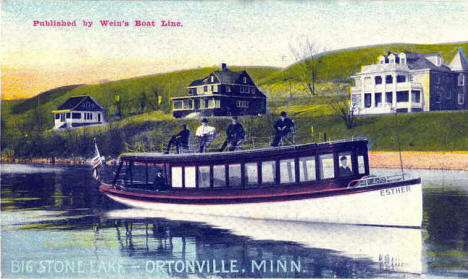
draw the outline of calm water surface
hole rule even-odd
[[[204,216],[178,216],[125,208],[106,198],[97,191],[97,184],[90,177],[90,169],[85,167],[26,165],[11,165],[3,164],[1,178],[2,278],[117,278],[206,277],[357,277],[428,277],[468,277],[468,172],[450,171],[408,171],[413,176],[421,176],[424,184],[424,226],[423,230],[340,225],[219,218]],[[375,174],[388,174],[396,171],[375,170]],[[107,166],[106,171],[109,177],[113,169]]]

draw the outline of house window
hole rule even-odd
[[[375,105],[376,107],[381,106],[382,102],[382,93],[375,93]]]
[[[458,86],[464,86],[465,82],[465,77],[463,73],[460,73],[458,76]]]
[[[212,75],[210,80],[213,84],[214,80],[214,76]]]
[[[408,102],[409,100],[409,92],[407,91],[398,91],[397,94],[397,102]]]
[[[421,99],[420,101],[420,91],[414,90],[411,91],[412,97],[412,102],[415,103],[420,103]]]
[[[386,83],[389,84],[393,83],[393,79],[392,75],[386,75]]]
[[[435,95],[435,102],[437,103],[441,103],[441,93],[440,92],[436,92]]]
[[[458,103],[459,105],[463,105],[464,103],[464,95],[463,93],[459,93],[458,96]]]
[[[323,179],[335,178],[334,169],[334,159],[333,154],[322,154],[324,155],[320,155],[319,159],[320,167],[320,178]]]
[[[401,64],[406,64],[406,59],[405,58],[401,58]]]
[[[257,185],[258,183],[258,168],[257,163],[246,163],[245,166],[245,172],[246,184],[249,185]]]
[[[215,86],[213,85],[211,85],[211,91],[214,92],[215,90]]]
[[[406,81],[406,76],[402,75],[397,75],[397,83],[407,82]]]
[[[441,81],[440,75],[436,75],[435,78],[435,84],[440,84],[440,79]]]
[[[295,160],[293,159],[288,159],[284,160],[280,160],[280,183],[284,184],[285,183],[293,183],[296,181],[295,176]]]
[[[226,186],[226,170],[224,165],[214,165],[213,168],[213,187],[222,187]]]
[[[204,92],[207,92],[208,88],[207,86],[204,86]]]
[[[408,79],[410,82],[414,81],[414,76],[412,75],[410,75],[409,74]]]
[[[210,186],[210,167],[208,166],[199,166],[198,169],[198,187],[201,188],[209,188]]]
[[[70,113],[66,113],[66,119],[70,119],[71,115]]]
[[[249,106],[249,102],[247,101],[240,100],[236,101],[236,106],[239,108],[248,108]]]
[[[255,94],[255,88],[253,87],[252,86],[250,92],[251,90],[251,94]]]
[[[72,119],[81,119],[81,113],[72,113]]]
[[[233,165],[229,165],[229,186],[234,187],[239,187],[242,185],[241,182],[241,165],[239,164],[231,164]]]
[[[183,108],[186,109],[192,109],[193,107],[193,101],[191,100],[183,100]]]
[[[276,174],[276,161],[263,161],[261,167],[262,165],[262,172],[261,170],[262,178],[262,183],[265,184],[273,183],[275,182]]]
[[[448,91],[446,95],[446,99],[451,99],[451,94],[452,96],[451,91]]]
[[[310,181],[316,180],[316,174],[315,159],[314,155],[309,157],[300,157],[299,160],[300,180],[301,182]]]
[[[387,92],[385,93],[386,95],[386,103],[388,104],[392,104],[393,100],[393,92]]]
[[[381,84],[382,84],[382,77],[380,76],[375,76],[375,83],[376,85]]]
[[[55,119],[60,119],[60,114],[55,114]]]
[[[243,77],[243,83],[247,83],[247,77]]]
[[[231,92],[231,88],[228,84],[226,87],[226,92]]]
[[[173,109],[175,110],[182,109],[183,107],[183,101],[174,101],[173,105]]]
[[[364,98],[364,104],[365,108],[370,108],[371,106],[371,93],[365,93]]]

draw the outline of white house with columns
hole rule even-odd
[[[388,52],[388,54],[379,56],[376,64],[362,66],[361,72],[350,77],[354,79],[354,85],[351,89],[351,107],[355,115],[363,115],[382,114],[395,112],[414,112],[436,110],[461,109],[465,108],[464,99],[464,91],[460,88],[459,73],[449,65],[445,65],[441,55],[437,53],[423,54],[408,52]],[[463,51],[460,47],[454,59],[465,58]]]

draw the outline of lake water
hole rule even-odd
[[[97,191],[97,183],[90,178],[90,168],[67,166],[20,165],[3,164],[1,173],[2,197],[1,209],[2,278],[100,278],[223,277],[357,277],[421,277],[468,277],[468,172],[454,171],[407,171],[411,176],[422,176],[424,191],[424,224],[422,230],[380,227],[267,221],[203,216],[179,216],[126,208],[108,199]],[[374,174],[388,174],[398,171],[376,170]],[[111,167],[107,167],[106,172],[111,173]]]

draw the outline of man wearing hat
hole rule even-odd
[[[206,147],[207,147],[211,144],[214,139],[216,131],[217,130],[213,127],[208,125],[208,121],[205,117],[202,121],[202,125],[198,127],[196,131],[196,135],[199,141],[200,149],[200,153],[206,152],[205,151]]]
[[[232,119],[232,123],[227,127],[226,132],[226,139],[219,151],[221,152],[225,149],[229,142],[230,145],[229,150],[230,151],[234,151],[239,143],[245,138],[245,132],[242,126],[238,121],[237,117],[233,117]]]
[[[275,137],[271,145],[275,147],[279,145],[280,141],[290,133],[293,131],[294,127],[294,123],[288,116],[286,112],[282,111],[280,115],[281,115],[281,119],[277,120],[274,126],[276,133]]]

